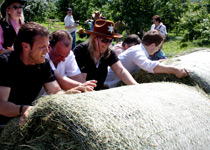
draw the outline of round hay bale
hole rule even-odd
[[[194,88],[185,85],[172,83],[152,83],[150,84],[143,84],[132,86],[125,86],[101,91],[86,93],[71,95],[57,95],[47,96],[40,98],[38,103],[33,110],[26,125],[21,128],[14,126],[15,119],[7,124],[0,138],[0,147],[4,149],[37,149],[41,150],[50,149],[80,149],[91,150],[118,149],[123,150],[150,149],[169,149],[173,150],[182,149],[198,150],[199,149],[206,150],[210,149],[210,108],[210,103],[209,99],[205,94],[201,93]]]
[[[210,94],[210,58],[209,60],[210,54],[210,49],[202,49],[204,50],[196,51],[192,52],[188,54],[170,59],[167,60],[163,62],[165,64],[179,67],[183,67],[187,69],[190,73],[189,76],[181,79],[178,79],[175,75],[161,74],[151,74],[146,72],[142,70],[137,70],[133,75],[134,79],[139,83],[145,83],[162,81],[166,81],[182,83],[193,86],[197,85],[202,89],[208,94]]]

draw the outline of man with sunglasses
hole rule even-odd
[[[163,41],[163,38],[158,30],[151,30],[147,32],[143,35],[142,42],[143,43],[132,46],[122,53],[118,55],[118,57],[120,61],[127,70],[131,73],[132,73],[138,69],[142,69],[150,73],[160,73],[173,74],[177,76],[178,78],[182,78],[188,75],[188,71],[187,70],[183,68],[179,68],[171,66],[161,64],[160,61],[152,61],[149,56],[154,54],[154,53],[158,51]],[[114,72],[109,68],[108,76],[107,77],[105,83],[105,85],[109,87],[109,88],[118,86],[120,83],[121,79],[116,76]]]
[[[1,7],[1,12],[4,20],[0,21],[0,53],[13,50],[13,44],[19,29],[24,23],[23,8],[24,3],[25,5],[26,0],[5,0]]]
[[[74,52],[76,59],[81,71],[86,79],[87,80],[96,80],[97,82],[97,87],[94,89],[97,90],[105,89],[104,84],[105,78],[106,80],[108,66],[110,66],[112,69],[121,80],[126,84],[132,85],[137,83],[130,74],[123,66],[116,55],[114,51],[112,51],[109,47],[113,40],[114,39],[123,37],[122,36],[122,35],[114,33],[114,24],[112,21],[99,19],[95,22],[93,30],[86,31],[86,33],[90,35],[89,39],[85,42],[80,44],[75,47]]]

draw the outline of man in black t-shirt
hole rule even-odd
[[[54,73],[51,68],[48,61],[45,61],[45,55],[49,52],[48,48],[49,40],[49,30],[37,23],[33,22],[29,22],[21,27],[17,36],[14,46],[15,51],[5,53],[0,55],[0,66],[1,70],[0,77],[0,126],[5,125],[12,117],[22,116],[23,120],[27,118],[28,111],[32,108],[31,104],[35,99],[40,91],[43,85],[48,94],[55,94],[57,93],[64,94],[59,85],[55,79]],[[77,87],[71,90],[71,92],[82,92],[86,90],[81,87]]]

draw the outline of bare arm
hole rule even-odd
[[[11,102],[8,102],[8,100],[10,92],[10,88],[8,87],[0,86],[0,114],[7,117],[16,117],[20,115],[19,109],[20,111],[20,105],[17,105]],[[25,105],[24,106],[22,110],[22,112],[24,115],[26,111],[31,108],[31,106]]]
[[[45,83],[44,86],[45,90],[47,93],[48,94],[63,94],[66,92],[62,91],[62,90],[57,81],[53,81],[51,82]]]
[[[188,71],[184,68],[179,68],[171,66],[167,66],[162,64],[157,65],[154,69],[154,73],[160,73],[173,74],[177,76],[178,78],[182,78],[188,76]]]
[[[124,82],[125,84],[129,85],[133,85],[138,84],[129,72],[124,67],[120,61],[119,61],[115,63],[111,66],[111,68],[118,77],[118,78]]]
[[[96,88],[96,82],[98,82],[94,80],[86,81],[82,74],[79,74],[70,78],[65,76],[60,75],[57,71],[53,71],[55,72],[56,79],[58,82],[60,86],[63,90],[68,90],[78,86],[82,84],[82,85],[86,86],[90,86],[93,90],[95,86]]]

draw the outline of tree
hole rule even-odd
[[[191,4],[190,10],[184,14],[179,25],[180,29],[181,30],[185,31],[185,35],[184,36],[183,41],[188,41],[188,40],[192,41],[198,39],[202,39],[203,42],[209,42],[210,38],[210,15],[208,11],[209,5],[210,0],[203,0],[199,3],[195,3]]]
[[[55,11],[55,7],[52,1],[48,0],[28,0],[25,9],[24,7],[24,12],[25,20],[28,21],[32,21],[43,22],[50,18],[50,16],[53,16]]]

